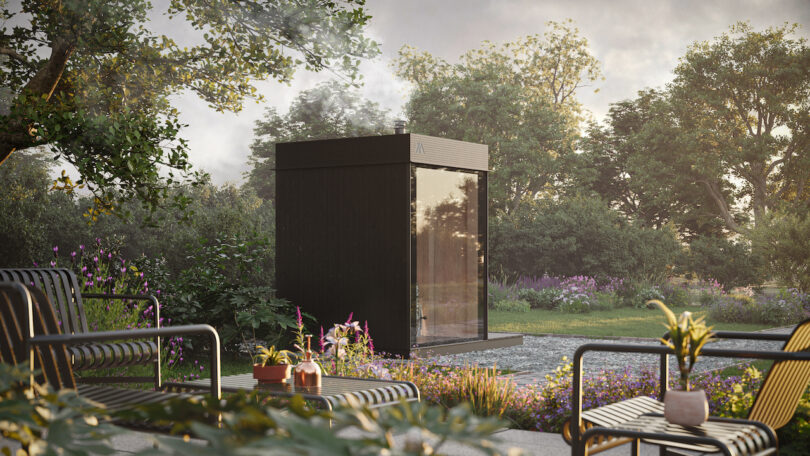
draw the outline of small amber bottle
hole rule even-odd
[[[305,353],[305,360],[298,364],[294,370],[294,384],[297,389],[301,388],[311,392],[315,392],[320,389],[321,385],[322,375],[320,367],[312,360],[311,343],[311,335],[307,335],[307,349]]]

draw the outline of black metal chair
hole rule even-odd
[[[9,281],[18,282],[43,291],[55,308],[63,334],[94,334],[89,330],[84,305],[84,299],[148,301],[153,308],[154,318],[153,328],[160,328],[160,310],[158,300],[151,295],[95,294],[81,293],[81,287],[73,271],[65,268],[18,268],[14,269],[0,269],[0,281]],[[145,365],[154,367],[152,377],[140,376],[119,376],[114,380],[118,383],[135,382],[153,382],[156,389],[161,389],[162,385],[160,358],[161,340],[157,336],[150,339],[123,342],[98,340],[66,347],[74,371]],[[108,379],[104,377],[83,376],[76,379],[81,383],[107,383]]]
[[[565,426],[563,436],[572,447],[572,455],[594,454],[626,443],[632,443],[631,454],[638,455],[640,441],[660,445],[662,455],[679,453],[670,452],[668,448],[702,452],[720,452],[725,455],[754,455],[761,456],[778,453],[778,444],[774,430],[786,425],[792,417],[800,399],[810,383],[810,320],[804,320],[790,334],[756,333],[721,331],[716,332],[717,338],[786,341],[782,351],[762,351],[704,348],[701,356],[772,360],[776,361],[768,372],[746,420],[710,417],[709,421],[698,427],[687,427],[670,424],[663,418],[663,395],[667,392],[669,381],[669,357],[674,351],[664,346],[601,344],[584,344],[577,349],[573,360],[572,417]],[[660,355],[660,401],[643,396],[582,412],[582,357],[588,352],[652,353]]]
[[[126,340],[133,340],[184,335],[206,335],[210,343],[211,382],[208,390],[213,397],[221,398],[219,346],[219,337],[214,328],[208,325],[197,325],[71,334],[62,334],[55,311],[48,298],[41,290],[15,282],[0,282],[0,362],[16,365],[27,363],[33,372],[37,370],[42,371],[38,378],[31,378],[32,382],[46,383],[56,390],[68,388],[77,390],[80,395],[100,404],[110,411],[125,409],[135,405],[162,401],[175,397],[187,397],[189,394],[168,393],[164,391],[152,391],[76,383],[67,348],[71,345]],[[184,385],[180,385],[187,390],[192,389]],[[118,381],[116,376],[111,382]]]

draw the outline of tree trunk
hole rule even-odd
[[[25,86],[22,92],[36,96],[44,96],[45,100],[49,101],[58,84],[65,69],[69,58],[75,48],[75,44],[61,37],[56,37],[51,46],[52,51],[50,57]],[[0,134],[0,165],[16,150],[36,145],[35,133],[26,125],[27,119],[15,119],[6,124],[7,131]],[[19,103],[19,98],[12,103]]]

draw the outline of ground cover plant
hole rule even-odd
[[[746,331],[795,324],[810,316],[810,296],[795,289],[776,288],[764,291],[746,287],[727,290],[717,280],[672,280],[658,281],[625,279],[609,277],[598,279],[586,276],[558,277],[531,277],[521,276],[511,282],[504,278],[490,279],[488,286],[489,330],[535,334],[575,334],[600,337],[607,336],[659,337],[660,329],[652,312],[651,300],[663,301],[680,312],[688,310],[706,317],[708,322],[719,330],[733,330]],[[528,302],[530,310],[524,308]]]
[[[3,438],[0,445],[3,455],[14,451],[11,441],[24,445],[14,453],[20,456],[50,454],[70,455],[115,454],[111,438],[127,431],[112,425],[108,419],[115,418],[130,422],[147,422],[160,426],[183,439],[147,434],[154,446],[139,453],[152,455],[293,454],[338,454],[342,455],[377,454],[407,455],[434,454],[450,442],[490,455],[500,455],[489,436],[503,425],[502,420],[477,416],[464,405],[447,410],[421,403],[405,403],[382,410],[370,410],[353,403],[332,412],[318,411],[308,407],[300,396],[290,400],[285,411],[260,404],[258,393],[228,395],[221,400],[204,397],[189,400],[176,398],[160,404],[140,405],[131,410],[119,411],[110,415],[72,390],[54,391],[45,386],[29,384],[30,371],[0,363],[0,434]],[[338,432],[349,427],[361,431],[361,437],[342,437]],[[399,445],[391,438],[391,434],[407,432],[406,441]],[[29,395],[30,386],[37,392]],[[222,420],[211,420],[220,415]],[[189,435],[198,440],[189,441]]]

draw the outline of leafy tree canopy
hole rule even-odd
[[[274,107],[268,108],[263,119],[257,121],[254,130],[256,138],[252,144],[250,161],[254,165],[248,176],[248,185],[254,188],[259,196],[267,200],[273,200],[275,195],[275,143],[284,142],[385,134],[392,133],[392,124],[388,111],[381,109],[376,103],[363,99],[357,91],[334,79],[309,90],[302,91],[291,105],[288,112],[281,116]]]
[[[202,176],[190,169],[186,142],[179,137],[178,113],[171,105],[170,95],[185,91],[196,93],[218,111],[238,111],[246,98],[258,95],[251,81],[271,78],[284,83],[290,81],[296,67],[316,71],[332,67],[350,79],[356,78],[358,60],[377,54],[377,46],[361,34],[369,18],[363,9],[364,0],[287,0],[237,1],[171,0],[165,13],[178,30],[192,28],[198,35],[193,46],[182,46],[172,37],[154,31],[148,17],[157,13],[147,0],[32,0],[13,10],[0,4],[0,86],[11,90],[7,111],[0,111],[0,162],[16,150],[47,144],[54,155],[76,166],[82,178],[75,183],[63,179],[59,187],[68,189],[83,183],[96,197],[96,211],[112,209],[114,200],[138,198],[150,211],[165,203],[169,189],[184,183],[199,183]],[[175,193],[171,203],[182,207],[188,202],[181,193]]]
[[[570,156],[569,163],[570,193],[585,192],[598,196],[643,227],[660,228],[672,221],[683,238],[690,239],[700,235],[722,235],[723,223],[716,215],[714,204],[701,188],[690,181],[692,163],[689,156],[673,152],[673,148],[679,149],[677,125],[673,117],[667,94],[661,91],[647,90],[639,92],[638,98],[613,104],[604,125],[590,123],[586,135],[579,144],[582,153]]]
[[[734,232],[749,235],[751,220],[760,225],[768,211],[784,206],[796,208],[806,206],[810,196],[806,187],[810,169],[810,52],[805,40],[790,38],[796,27],[786,25],[756,33],[746,24],[737,24],[713,41],[697,43],[691,46],[675,70],[676,78],[663,90],[643,90],[636,99],[613,104],[605,127],[592,125],[572,173],[578,191],[583,188],[600,194],[629,216],[650,226],[660,226],[672,220],[687,239],[699,235],[726,236]]]
[[[415,85],[407,109],[411,131],[487,144],[490,151],[490,205],[494,214],[513,212],[520,205],[550,191],[556,182],[559,169],[557,158],[571,152],[583,111],[575,96],[577,90],[600,77],[598,62],[588,51],[587,42],[569,22],[549,24],[549,31],[543,36],[530,36],[499,46],[486,42],[479,48],[462,55],[458,64],[452,64],[408,46],[402,48],[395,63],[398,75]]]
[[[756,224],[761,223],[767,212],[784,204],[800,205],[810,197],[806,185],[810,172],[810,51],[805,40],[790,38],[797,26],[785,25],[757,32],[747,24],[739,23],[710,43],[705,42],[692,45],[675,70],[676,78],[669,88],[673,118],[680,137],[677,152],[691,161],[689,177],[695,185],[699,185],[714,203],[714,211],[724,222],[728,229],[740,233],[748,233],[748,228],[740,222],[750,213]]]

